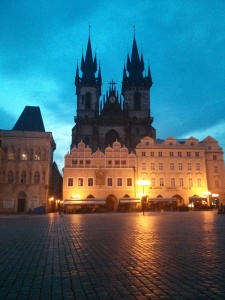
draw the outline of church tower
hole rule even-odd
[[[122,90],[122,94],[124,98],[124,105],[128,112],[130,122],[130,135],[136,140],[131,142],[137,144],[140,139],[146,136],[149,136],[155,139],[156,137],[156,130],[152,126],[153,118],[151,117],[150,102],[150,89],[153,84],[149,65],[148,68],[147,76],[143,76],[144,68],[144,64],[143,55],[139,56],[135,35],[134,36],[131,57],[127,54],[127,63],[124,67],[123,73]]]
[[[79,69],[77,64],[76,72],[75,81],[77,100],[77,116],[73,119],[76,123],[72,130],[72,146],[78,144],[82,139],[87,145],[92,144],[93,137],[95,134],[95,119],[98,118],[99,112],[99,99],[101,95],[101,88],[102,82],[100,65],[98,69],[97,64],[96,54],[93,59],[90,35],[90,30],[89,35],[85,58],[82,53],[81,65],[82,77],[79,76]],[[99,70],[96,78],[97,69]]]
[[[127,55],[127,63],[123,71],[122,92],[120,96],[116,88],[116,83],[113,79],[109,84],[109,89],[100,101],[102,80],[100,66],[97,68],[96,54],[93,58],[90,36],[90,31],[85,58],[82,54],[81,65],[82,74],[80,77],[78,65],[76,72],[75,81],[77,100],[77,115],[75,118],[75,125],[72,130],[72,147],[78,144],[81,140],[94,151],[98,149],[104,151],[106,147],[111,146],[116,140],[129,149],[130,151],[134,149],[141,139],[147,136],[155,138],[156,132],[152,125],[153,119],[150,115],[150,89],[152,85],[152,80],[149,66],[147,76],[143,76],[144,68],[144,64],[143,55],[139,56],[138,49],[135,36],[134,36],[131,56]]]

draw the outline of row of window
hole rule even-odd
[[[76,159],[74,160],[73,158],[72,163],[75,167],[76,166],[78,165],[83,166],[84,164],[88,166],[90,166],[92,161],[90,160],[76,160]],[[113,160],[108,160],[107,163],[108,166],[112,166],[114,162],[115,167],[116,166],[119,166],[121,163],[121,165],[125,165],[127,164],[127,160],[117,160],[111,161]]]
[[[115,179],[110,177],[109,177],[107,178],[106,179],[106,185],[109,186],[114,186],[112,185],[116,184],[116,186],[123,186],[123,178],[120,177]],[[74,178],[68,178],[67,183],[67,184],[69,187],[73,187],[75,185]],[[82,177],[78,178],[77,179],[77,186],[81,187],[84,186],[84,178],[80,178]],[[91,178],[87,178],[87,182],[86,185],[89,186],[94,186],[94,178],[90,177]],[[133,182],[132,178],[126,178],[126,186],[131,187],[133,186]],[[116,182],[113,181],[116,180]]]
[[[177,156],[180,157],[184,156],[184,152],[179,151],[175,153],[176,152],[170,151],[169,154],[170,158],[171,157]],[[189,157],[193,156],[193,153],[195,157],[200,157],[200,153],[198,152],[192,153],[194,152],[187,151],[186,154],[187,157]],[[161,157],[163,156],[163,152],[161,151],[157,152],[157,153],[153,151],[151,151],[150,154],[151,157],[157,156]],[[147,155],[146,151],[142,151],[141,155],[143,156],[147,156]],[[217,160],[217,155],[213,155],[213,160]],[[166,154],[165,156],[167,156]]]
[[[187,171],[192,171],[193,167],[192,163],[187,163],[186,168]],[[155,171],[156,169],[156,163],[150,163],[150,169],[151,171]],[[195,170],[197,171],[201,171],[201,165],[200,163],[196,163],[195,166]],[[158,163],[158,170],[163,171],[164,169],[164,164],[162,163]],[[175,169],[175,163],[170,163],[169,166],[170,171],[174,171]],[[178,163],[177,168],[179,171],[183,171],[183,163]],[[142,170],[145,171],[147,170],[147,163],[142,163]],[[219,173],[219,169],[218,166],[213,166],[214,173]]]
[[[47,150],[45,149],[41,152],[42,151],[38,150],[34,153],[33,149],[32,148],[29,152],[23,151],[22,152],[19,148],[17,151],[12,151],[8,152],[8,159],[11,160],[46,160],[47,158]]]
[[[150,151],[150,155],[151,157],[158,156],[160,157],[164,156],[168,156],[166,155],[165,154],[164,152],[164,155],[163,154],[163,152],[161,151],[158,152]],[[169,154],[170,157],[176,156],[180,157],[184,156],[184,152],[179,151],[176,153],[172,151],[170,151]],[[193,153],[189,151],[187,151],[186,154],[187,157],[191,157]],[[195,157],[200,157],[200,153],[199,152],[195,152]],[[142,156],[147,156],[146,153],[146,151],[142,151]]]
[[[43,184],[45,181],[45,172],[42,173],[42,179],[41,181],[40,174],[38,171],[33,174],[30,172],[28,175],[24,170],[19,176],[19,172],[16,172],[15,177],[12,171],[9,171],[7,175],[7,183],[17,183],[26,184],[30,184],[35,183],[33,184],[38,184],[42,182]],[[5,175],[3,172],[3,182],[5,182]]]
[[[152,162],[151,164],[150,162],[150,170],[152,171],[156,170],[156,163]],[[164,171],[164,163],[160,162],[159,164],[158,162],[158,170],[162,171],[163,169]],[[186,169],[187,171],[191,171],[193,167],[192,164],[193,163],[187,163]],[[177,165],[177,169],[180,171],[183,171],[183,163],[178,163]],[[201,169],[201,165],[200,163],[196,163],[195,165],[195,169],[196,171],[200,171]],[[175,169],[175,163],[170,163],[169,166],[170,171],[174,171]],[[147,170],[147,163],[142,163],[142,170]],[[218,166],[215,166],[214,170],[215,172],[216,173],[218,173]],[[217,171],[215,171],[216,170],[217,168]]]
[[[106,185],[110,187],[114,184],[119,187],[123,186],[123,178],[117,178],[115,179],[110,177],[106,179]],[[154,177],[150,179],[151,185],[151,187],[160,186],[165,186],[165,179],[161,176],[157,181]],[[184,178],[178,178],[177,182],[176,178],[172,177],[171,179],[170,177],[170,186],[172,187],[179,186],[183,187],[184,185]],[[84,178],[79,177],[81,178],[77,178],[77,186],[80,187],[84,186]],[[69,187],[73,187],[75,185],[74,178],[68,178],[68,179],[67,183]],[[87,186],[94,186],[94,178],[90,177],[92,178],[87,178]],[[134,185],[133,184],[132,178],[126,178],[126,186],[130,187]],[[201,188],[202,184],[202,179],[197,177],[196,182],[196,186]],[[191,187],[194,185],[193,180],[193,178],[188,178],[188,186]],[[219,189],[219,180],[215,180],[215,187]]]

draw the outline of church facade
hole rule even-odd
[[[81,77],[78,66],[76,72],[75,81],[77,100],[77,114],[75,118],[76,124],[72,130],[72,147],[77,145],[81,140],[88,146],[95,150],[99,149],[103,151],[106,147],[111,146],[116,140],[127,147],[130,151],[134,149],[137,143],[145,136],[156,137],[156,132],[152,125],[153,119],[150,112],[150,89],[152,85],[152,80],[149,66],[147,76],[143,76],[144,68],[144,64],[143,55],[139,56],[136,40],[134,36],[131,57],[127,55],[127,63],[123,70],[122,91],[120,97],[115,85],[117,84],[112,80],[108,91],[101,102],[100,98],[102,94],[101,89],[102,82],[101,69],[97,64],[96,54],[93,58],[90,36],[89,36],[85,58],[82,55],[81,64]]]

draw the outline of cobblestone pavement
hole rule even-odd
[[[126,299],[225,299],[225,215],[217,215],[214,210],[204,212],[165,212],[164,214],[148,212],[144,216],[140,213],[121,213],[77,215],[65,215],[61,217],[56,214],[38,215],[0,216],[0,299]]]

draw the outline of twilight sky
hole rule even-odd
[[[89,24],[91,28],[91,36],[92,48],[100,61],[103,81],[102,94],[108,89],[108,82],[114,79],[117,83],[117,88],[120,94],[124,62],[131,50],[134,33],[133,27],[135,24],[135,34],[139,51],[143,53],[146,70],[149,62],[154,83],[151,89],[151,115],[154,119],[153,125],[156,129],[157,137],[162,139],[172,136],[176,138],[186,138],[192,136],[201,140],[209,135],[218,140],[225,151],[225,0],[219,0],[122,0],[98,0],[94,1],[86,0],[81,1],[73,0],[0,0],[0,129],[11,130],[26,105],[40,106],[46,131],[52,131],[57,145],[54,157],[61,171],[64,161],[64,156],[70,149],[71,131],[76,113],[76,102],[74,80],[77,62],[81,62],[82,48],[85,55],[88,38]]]

